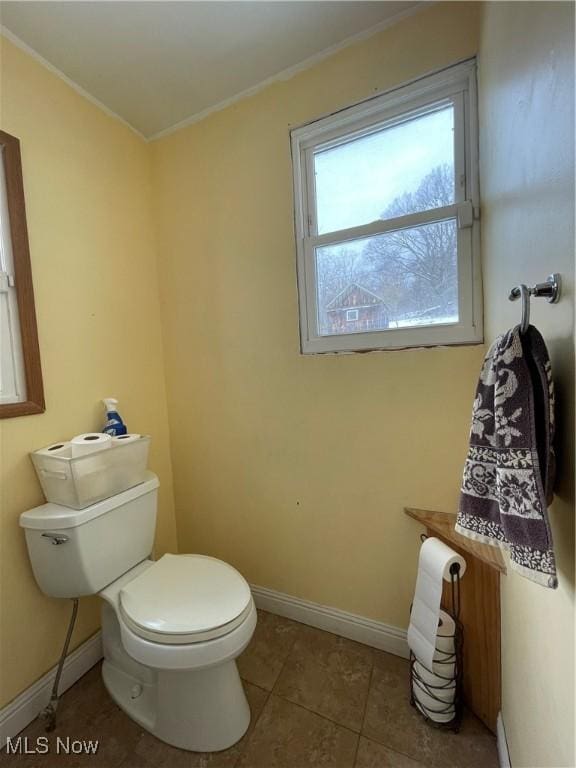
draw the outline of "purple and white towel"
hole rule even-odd
[[[524,335],[517,326],[495,340],[484,361],[473,407],[469,449],[464,469],[459,511],[456,526],[457,532],[485,543],[503,546],[509,550],[511,566],[529,579],[551,588],[557,588],[556,566],[547,509],[552,500],[555,465],[553,448],[554,424],[554,393],[549,356],[542,335],[531,325]]]

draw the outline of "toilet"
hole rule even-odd
[[[256,627],[256,612],[249,585],[239,572],[225,562],[208,556],[166,554],[156,561],[150,560],[155,530],[159,481],[150,471],[142,484],[78,511],[50,502],[20,515],[35,578],[43,592],[50,597],[70,598],[98,594],[102,597],[103,681],[112,698],[132,719],[161,740],[183,749],[202,752],[222,751],[237,742],[249,727],[250,712],[235,660],[248,644]]]

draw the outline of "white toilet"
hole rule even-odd
[[[102,624],[104,655],[103,678],[110,695],[132,719],[163,741],[186,750],[208,752],[226,749],[239,740],[248,728],[250,712],[235,661],[250,641],[256,625],[256,611],[247,581],[231,566],[220,560],[199,555],[165,555],[155,562],[150,561],[156,521],[158,478],[149,472],[144,483],[79,511],[48,502],[21,515],[34,575],[42,591],[49,596],[70,598],[99,593],[103,599]]]

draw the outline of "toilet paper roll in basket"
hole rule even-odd
[[[440,701],[433,695],[428,694],[425,689],[419,689],[415,684],[413,688],[414,696],[414,702],[416,706],[425,717],[437,723],[449,723],[454,719],[456,714],[455,701],[455,694],[450,701]]]
[[[438,539],[429,536],[423,543],[420,550],[417,579],[408,632],[408,644],[414,655],[428,670],[432,670],[436,651],[437,636],[439,631],[440,608],[443,580],[451,582],[450,569],[456,562],[460,568],[460,578],[465,574],[466,564],[464,558]]]
[[[127,443],[134,442],[141,439],[141,435],[134,433],[128,433],[128,434],[113,436],[112,439],[113,445],[121,443]]]
[[[134,433],[130,433],[123,435],[113,436],[111,447],[119,449],[116,454],[116,466],[120,472],[129,473],[138,472],[137,468],[142,457],[143,444],[142,435]],[[119,450],[123,446],[130,446],[131,444],[132,448],[128,447],[124,450]]]
[[[33,457],[33,462],[36,469],[40,476],[44,476],[48,472],[57,472],[61,478],[63,475],[63,469],[59,458],[71,458],[71,443],[68,441],[62,441],[50,445],[34,452]]]
[[[71,439],[72,458],[100,451],[111,447],[112,439],[110,435],[102,433],[85,433]]]
[[[60,441],[62,442],[55,443],[39,450],[35,451],[35,454],[48,457],[59,456],[71,457],[71,445],[70,441]]]
[[[440,621],[436,642],[436,651],[434,656],[433,671],[429,670],[418,661],[414,661],[412,667],[412,694],[415,705],[425,717],[439,723],[449,723],[456,717],[457,682],[456,677],[456,648],[455,643],[456,625],[454,619],[446,612],[440,610]]]
[[[453,618],[441,609],[436,638],[436,646],[431,667],[427,668],[417,661],[414,662],[414,667],[420,677],[425,681],[431,684],[441,684],[448,681],[454,681],[456,670],[456,624]]]
[[[442,682],[454,681],[456,670],[456,622],[449,614],[441,609],[436,638],[436,647],[431,667],[424,667],[418,660],[414,660],[414,668],[422,679],[432,684],[442,684]]]
[[[112,439],[110,435],[102,433],[87,433],[74,437],[71,442],[72,457],[79,459],[74,464],[73,473],[75,477],[76,490],[78,497],[82,503],[106,496],[111,483],[113,479],[110,465],[106,458],[108,451],[112,444]]]
[[[453,703],[455,699],[457,683],[456,679],[446,680],[435,674],[430,672],[417,661],[413,665],[413,692],[414,698],[421,699],[420,692],[426,693],[439,702],[444,703]]]

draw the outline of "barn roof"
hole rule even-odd
[[[373,292],[354,282],[345,287],[326,307],[326,310],[338,310],[361,306],[373,306],[379,304],[384,304],[384,300],[379,296]]]

